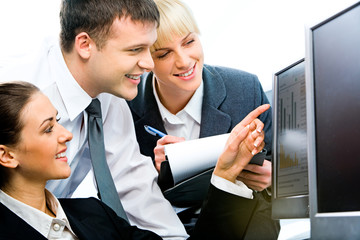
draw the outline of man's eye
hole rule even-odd
[[[143,49],[141,48],[135,48],[128,50],[131,52],[135,52],[133,53],[138,52],[139,52]]]

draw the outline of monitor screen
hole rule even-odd
[[[360,2],[309,29],[307,43],[307,51],[309,62],[307,68],[308,104],[309,146],[310,189],[311,221],[311,233],[314,238],[332,236],[338,236],[344,239],[360,238],[360,230],[354,231],[355,224],[359,230],[360,216],[360,193],[357,189],[359,180],[360,158],[357,150],[360,145],[360,129],[359,125],[360,113]]]
[[[284,218],[304,218],[308,217],[308,176],[307,153],[307,146],[306,142],[307,136],[306,111],[305,63],[303,58],[295,63],[274,74],[273,90],[274,88],[273,109],[273,176],[272,193],[273,199],[272,214],[273,218],[279,219]]]

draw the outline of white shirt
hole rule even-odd
[[[174,136],[183,137],[187,140],[198,139],[200,134],[201,113],[201,109],[203,96],[203,84],[202,82],[186,106],[180,111],[174,115],[166,109],[166,108],[161,102],[158,96],[155,85],[154,76],[153,77],[153,93],[155,97],[163,122],[165,128],[168,134]]]
[[[140,154],[139,147],[137,142],[131,113],[125,100],[103,92],[98,97],[101,103],[103,123],[106,158],[120,198],[130,223],[143,229],[147,229],[156,233],[166,239],[183,239],[188,236],[181,222],[169,203],[163,196],[157,184],[157,173],[150,159]],[[49,181],[46,187],[58,197],[70,197],[91,169],[90,155],[87,140],[87,114],[84,109],[90,104],[92,99],[79,85],[73,77],[67,67],[63,58],[58,41],[54,39],[48,39],[37,57],[30,64],[16,67],[1,76],[1,81],[18,80],[28,81],[35,84],[49,97],[52,103],[58,111],[58,117],[61,117],[60,124],[73,133],[73,140],[67,143],[67,155],[72,172],[70,177],[66,179]],[[91,185],[96,184],[92,181]]]
[[[203,93],[204,89],[203,84],[203,80],[186,106],[182,110],[175,114],[175,115],[168,111],[165,107],[161,102],[156,90],[155,83],[155,74],[152,79],[153,83],[153,92],[167,133],[174,136],[183,137],[187,140],[198,139],[200,135],[201,113],[203,98]],[[239,181],[233,183],[227,180],[217,176],[213,174],[211,178],[211,183],[217,188],[232,194],[240,196],[245,198],[252,199],[253,197],[253,191],[246,186],[243,182]],[[181,211],[181,209],[176,211]]]
[[[75,240],[78,239],[75,234],[72,230],[69,223],[65,213],[62,208],[60,203],[57,198],[48,191],[45,191],[47,204],[49,208],[57,217],[54,218],[41,211],[13,198],[0,190],[0,202],[35,229],[46,238],[49,239]]]

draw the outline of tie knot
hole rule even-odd
[[[100,101],[96,98],[94,99],[93,99],[89,106],[85,109],[88,114],[94,117],[100,117],[101,119],[102,115],[101,112],[101,108]]]

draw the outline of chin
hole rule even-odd
[[[65,170],[60,174],[59,175],[58,179],[64,179],[68,178],[71,174],[71,170],[69,166],[69,169]]]
[[[119,97],[123,98],[128,101],[130,101],[134,99],[137,95],[138,91],[137,92],[137,87],[135,91],[131,90],[130,90],[125,94],[120,95]]]
[[[128,101],[130,101],[134,99],[137,95],[138,92],[137,87],[137,86],[123,88],[125,87],[123,86],[116,89],[113,90],[115,91],[107,92],[117,97],[122,98]]]

